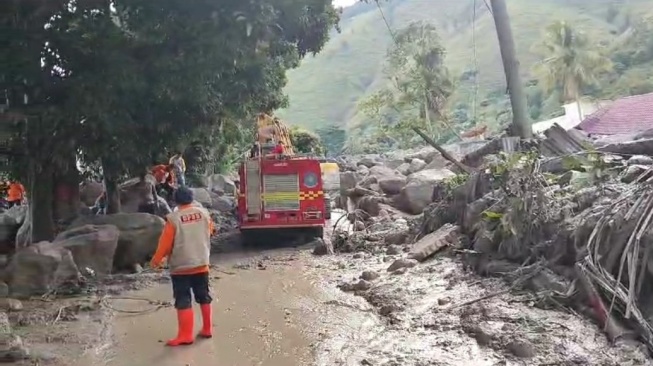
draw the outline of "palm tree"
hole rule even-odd
[[[562,88],[562,95],[566,102],[575,101],[578,107],[579,119],[583,119],[580,103],[581,92],[584,87],[598,84],[597,76],[612,69],[611,61],[599,51],[596,44],[591,42],[585,34],[576,30],[568,23],[564,21],[557,21],[547,27],[540,42],[534,46],[534,52],[540,55],[544,58],[534,66],[534,71],[547,93],[557,88]]]

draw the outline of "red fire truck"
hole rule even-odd
[[[320,161],[314,158],[294,155],[290,141],[283,132],[284,126],[277,121],[277,138],[285,143],[286,153],[278,155],[268,154],[263,143],[260,153],[243,161],[239,170],[238,220],[240,229],[246,242],[255,243],[271,239],[270,235],[277,234],[284,236],[308,235],[314,237],[322,237],[326,220],[329,216],[327,207],[330,203],[325,198]],[[259,127],[263,124],[259,119]],[[266,116],[258,118],[271,118]]]

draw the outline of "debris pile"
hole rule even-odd
[[[510,138],[496,139],[465,155],[453,154],[458,161],[448,164],[434,149],[426,156],[406,156],[402,162],[392,160],[384,162],[370,159],[359,161],[356,169],[342,173],[340,206],[350,210],[347,219],[353,224],[353,231],[335,233],[333,241],[335,251],[384,255],[388,272],[403,274],[445,248],[453,248],[463,258],[465,266],[482,275],[503,277],[509,285],[507,290],[527,290],[537,294],[539,307],[572,309],[592,317],[612,342],[628,338],[635,331],[641,341],[653,350],[653,253],[653,157],[653,140],[642,140],[596,147],[574,131],[567,132],[555,125],[544,140],[521,141]],[[340,284],[343,290],[361,292],[371,288],[370,280],[362,277],[357,281]],[[461,165],[468,167],[465,173],[456,167]]]

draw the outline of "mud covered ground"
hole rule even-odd
[[[99,359],[111,354],[109,365],[137,366],[134,355],[145,349],[163,365],[190,364],[194,366],[258,365],[281,366],[388,365],[652,365],[636,342],[610,346],[600,330],[590,321],[568,311],[538,309],[538,300],[527,294],[504,294],[466,305],[470,301],[507,289],[499,280],[482,278],[464,271],[457,257],[441,256],[395,274],[385,271],[391,262],[403,255],[373,256],[362,253],[320,257],[311,256],[310,247],[260,252],[232,252],[219,255],[211,277],[217,297],[214,341],[180,351],[167,349],[161,343],[175,328],[173,309],[165,308],[125,318],[125,310],[154,309],[152,304],[124,299],[133,297],[165,302],[170,294],[165,274],[145,274],[116,277],[104,291],[115,299],[99,304],[96,296],[51,301],[36,300],[24,303],[24,310],[9,313],[15,327],[41,361],[23,364],[74,365],[80,356]],[[142,358],[144,366],[153,360]],[[368,280],[360,283],[361,275]]]
[[[653,364],[639,343],[627,343],[610,346],[605,337],[593,323],[569,311],[539,309],[535,298],[529,294],[503,294],[466,305],[474,300],[506,290],[506,286],[498,280],[482,278],[464,271],[458,259],[442,256],[396,274],[385,271],[397,256],[375,257],[360,253],[359,254],[307,259],[314,271],[312,275],[320,276],[330,288],[343,287],[348,290],[355,289],[347,299],[333,299],[341,302],[361,319],[354,329],[335,330],[334,335],[318,348],[318,365],[515,365],[648,365]],[[370,280],[361,282],[360,276]]]

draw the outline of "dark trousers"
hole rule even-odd
[[[156,213],[157,204],[154,202],[149,202],[151,203],[147,203],[139,205],[138,210],[139,213],[148,213],[153,215],[157,214]]]
[[[166,183],[161,183],[157,185],[156,190],[157,188],[157,193],[161,191],[161,190],[165,191],[166,195],[165,198],[167,201],[171,201],[173,199],[174,189],[172,186]]]
[[[195,301],[199,304],[210,304],[212,300],[209,289],[209,272],[204,273],[187,275],[171,275],[173,294],[175,301],[175,309],[188,309],[192,307],[192,302],[191,291],[195,298]]]
[[[10,208],[16,206],[21,206],[21,200],[17,200],[15,201],[8,201],[8,207]]]

